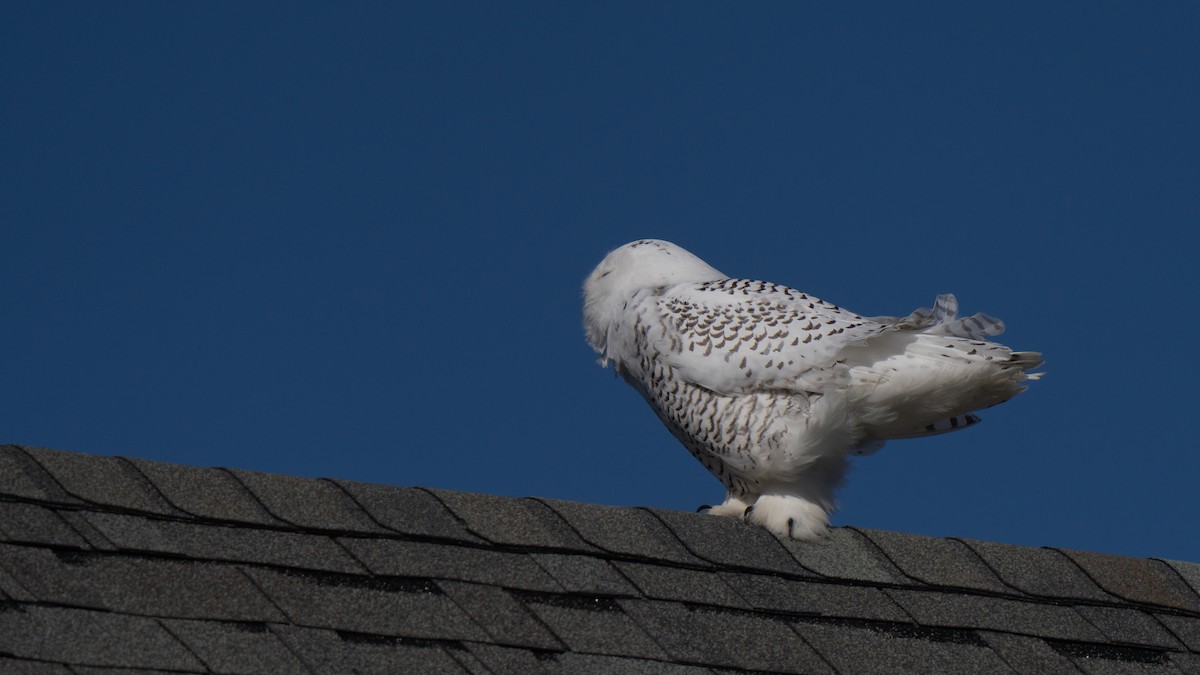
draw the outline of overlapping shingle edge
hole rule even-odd
[[[815,544],[784,540],[734,521],[680,512],[475,494],[188,466],[4,445],[0,449],[0,669],[71,667],[141,668],[192,672],[262,672],[264,664],[286,664],[272,670],[315,672],[346,669],[493,672],[571,671],[582,669],[700,672],[712,669],[782,672],[928,671],[939,664],[1007,672],[1057,665],[1134,664],[1141,670],[1200,672],[1200,565],[846,528]]]

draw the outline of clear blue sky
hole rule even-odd
[[[9,2],[0,13],[0,167],[0,441],[185,463],[525,496],[686,509],[721,498],[721,487],[670,436],[632,389],[597,366],[580,330],[580,282],[609,249],[643,236],[673,240],[730,274],[786,283],[864,314],[902,314],[953,291],[967,312],[986,311],[1008,322],[1007,344],[1046,353],[1046,378],[969,430],[928,440],[896,442],[855,464],[836,524],[1200,561],[1200,457],[1195,366],[1200,208],[1200,11],[1194,3],[573,3]]]

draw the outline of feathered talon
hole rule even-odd
[[[703,513],[714,508],[710,505],[706,504],[701,504],[696,510],[697,513]]]

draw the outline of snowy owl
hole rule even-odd
[[[963,429],[980,421],[970,412],[1002,403],[1025,390],[1024,381],[1038,379],[1042,373],[1025,372],[1042,364],[1039,352],[1016,352],[988,339],[1003,332],[1003,323],[983,313],[959,319],[954,295],[937,296],[933,309],[919,309],[905,317],[863,317],[787,286],[749,279],[730,278],[683,248],[661,240],[639,240],[618,248],[603,259],[584,283],[584,323],[588,342],[650,405],[676,438],[728,489],[725,502],[708,510],[709,514],[739,517],[781,535],[808,540],[826,532],[836,489],[848,470],[847,455],[875,452],[888,440],[932,435]]]

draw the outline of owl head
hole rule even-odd
[[[670,242],[645,238],[626,244],[609,253],[590,274],[584,283],[584,325],[588,342],[600,355],[603,364],[610,358],[608,339],[611,330],[620,324],[630,300],[640,292],[653,292],[682,283],[718,280],[728,277],[688,251]]]

